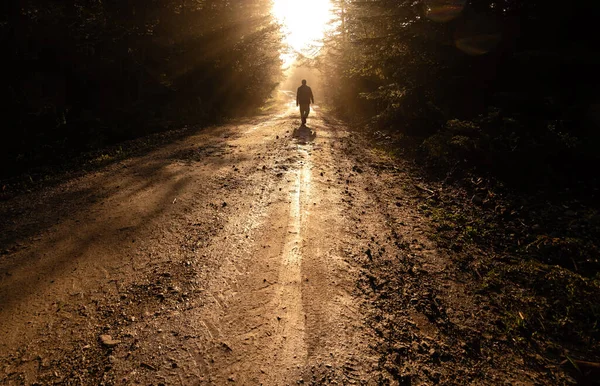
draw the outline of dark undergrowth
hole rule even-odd
[[[586,165],[598,160],[585,142],[563,135],[550,126],[537,137],[517,138],[506,132],[506,125],[515,126],[517,122],[491,116],[472,121],[452,121],[440,132],[426,140],[379,132],[373,134],[378,144],[394,155],[409,159],[429,183],[428,199],[419,209],[434,224],[431,237],[452,256],[456,263],[479,287],[478,292],[501,312],[500,327],[523,353],[542,356],[549,363],[564,366],[580,384],[600,384],[599,362],[600,327],[600,242],[599,181]]]

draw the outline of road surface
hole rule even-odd
[[[324,115],[316,105],[306,125],[302,127],[290,93],[284,93],[275,113],[199,130],[141,156],[131,157],[75,178],[0,203],[2,223],[0,266],[0,383],[9,385],[34,384],[248,385],[335,384],[534,384],[535,378],[523,361],[484,335],[485,321],[493,321],[489,307],[477,305],[474,287],[460,280],[460,269],[431,242],[429,220],[418,210],[428,189],[420,187],[421,181],[383,152],[370,149],[342,125]]]

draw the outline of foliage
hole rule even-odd
[[[489,113],[467,120],[453,119],[448,121],[435,133],[422,142],[421,148],[429,161],[435,165],[445,168],[478,169],[515,185],[570,184],[579,179],[590,179],[586,174],[587,164],[600,161],[596,152],[568,129],[563,122],[543,119],[528,119],[528,123],[524,124],[524,119],[518,120],[504,114],[498,109],[492,109]]]

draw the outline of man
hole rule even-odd
[[[314,105],[314,99],[312,91],[310,87],[306,85],[307,81],[302,79],[302,86],[298,87],[297,94],[296,106],[300,106],[300,110],[302,125],[305,125],[308,116],[310,111],[310,104],[313,103]]]

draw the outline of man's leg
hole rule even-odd
[[[306,104],[307,105],[302,104],[304,105],[301,105],[301,115],[302,123],[306,123],[307,118],[310,111],[310,105]]]

